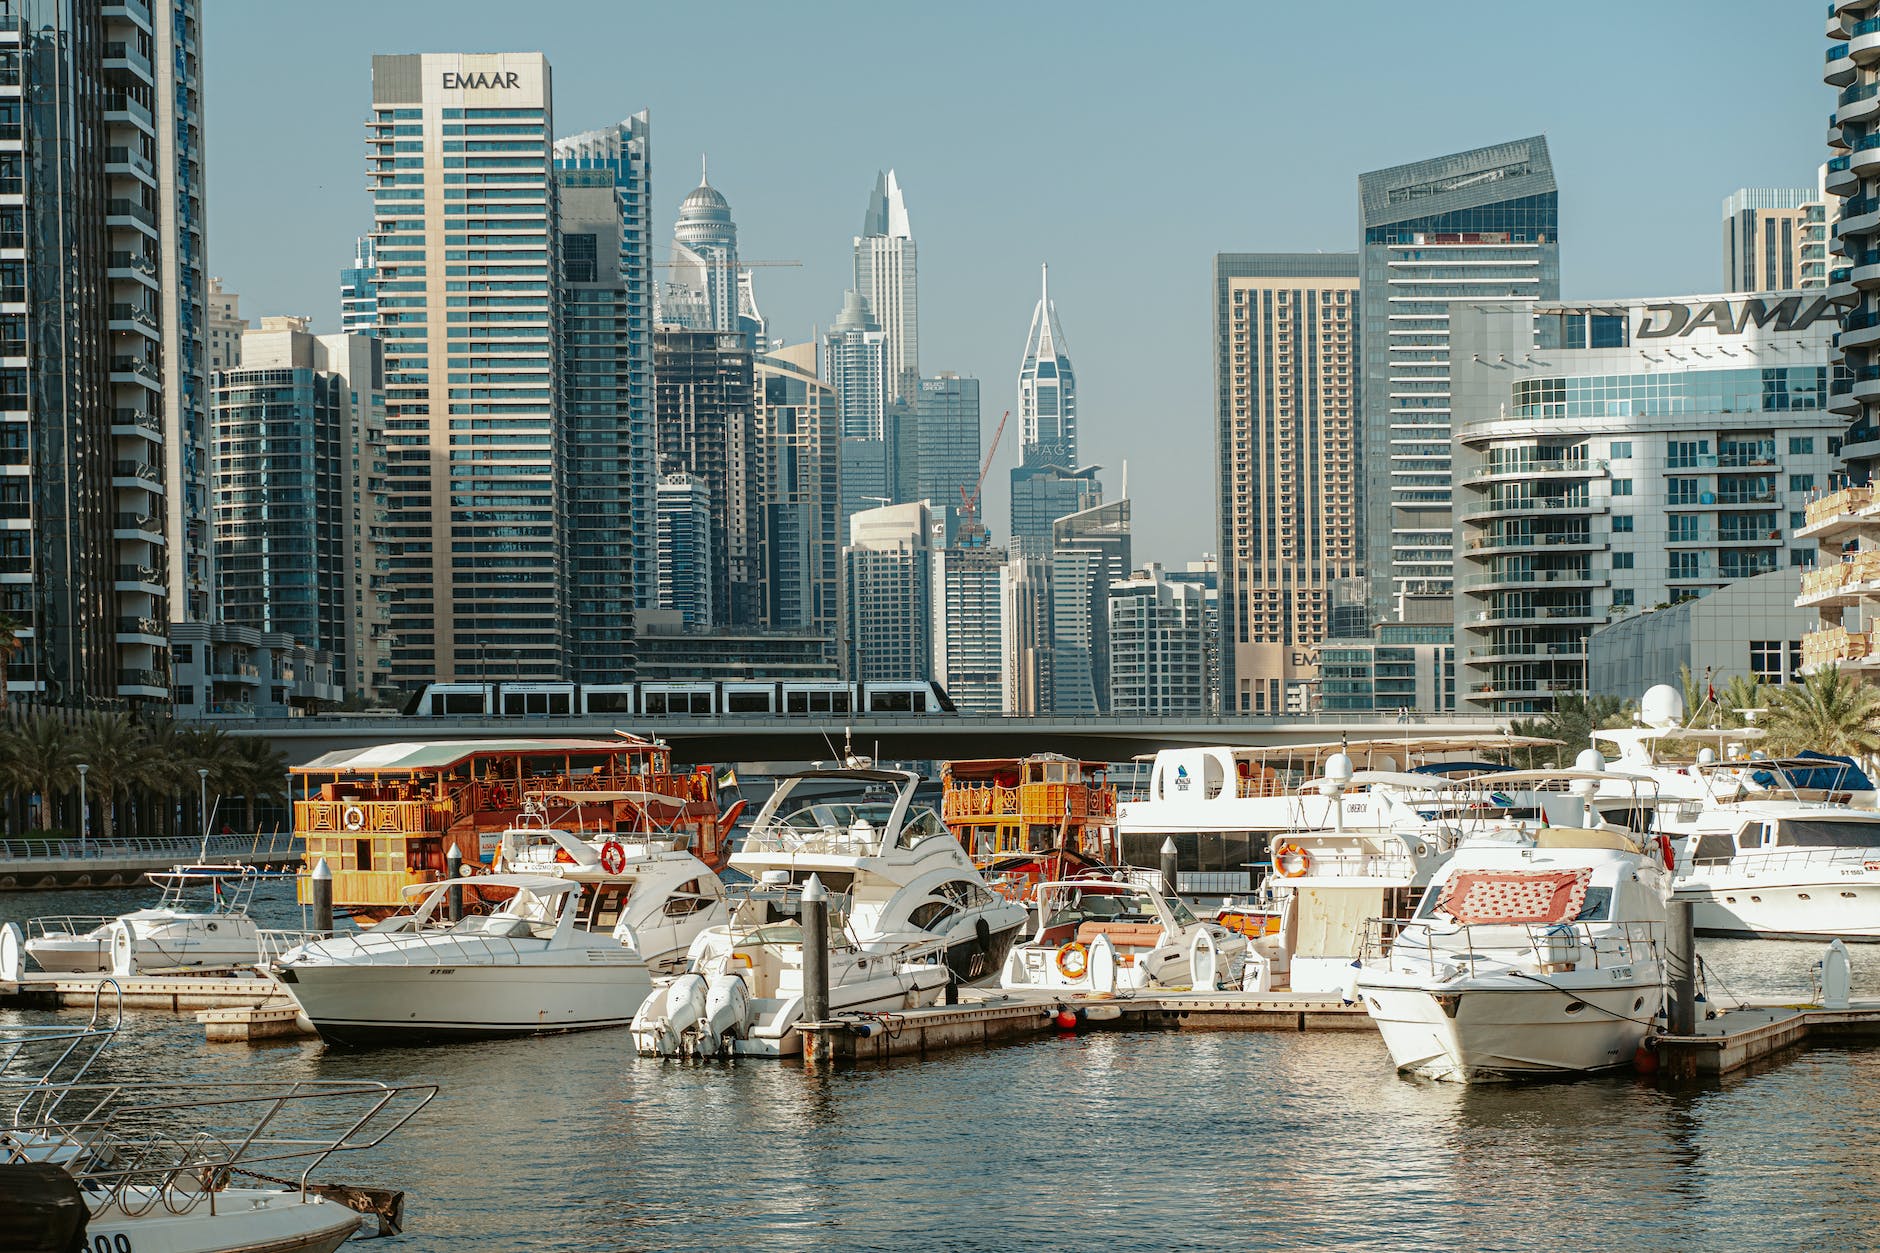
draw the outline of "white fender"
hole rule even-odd
[[[1091,990],[1097,993],[1114,993],[1117,988],[1117,978],[1118,962],[1115,947],[1106,935],[1098,934],[1088,945],[1087,976]]]
[[[134,924],[121,920],[114,924],[111,931],[110,948],[113,975],[123,977],[134,976],[137,972],[137,948]]]
[[[1837,938],[1831,942],[1824,957],[1821,969],[1822,1007],[1828,1009],[1846,1009],[1849,1004],[1851,969],[1849,954],[1843,942]],[[4,946],[4,940],[0,940],[0,946]]]
[[[12,982],[20,979],[22,972],[23,935],[17,924],[9,922],[0,927],[0,980]]]
[[[1189,954],[1190,976],[1190,987],[1196,991],[1218,989],[1218,952],[1213,938],[1206,929],[1197,930],[1191,942]]]
[[[749,991],[742,976],[727,973],[713,977],[710,981],[703,1007],[703,1024],[699,1048],[715,1056],[727,1032],[741,1038],[747,1030],[749,1021]]]
[[[1345,1004],[1357,1004],[1360,998],[1359,987],[1360,963],[1355,960],[1348,965],[1346,977],[1341,988],[1341,997]]]

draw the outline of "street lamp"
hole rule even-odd
[[[197,771],[200,785],[199,800],[199,807],[201,814],[202,827],[200,856],[202,861],[207,862],[207,841],[209,837],[209,815],[206,786],[209,770],[205,767],[199,767]]]
[[[88,817],[87,782],[88,764],[80,763],[76,766],[80,781],[81,805],[80,858],[87,856]]]

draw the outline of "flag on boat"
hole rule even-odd
[[[722,788],[734,788],[740,786],[734,769],[726,771],[717,781],[717,787]]]

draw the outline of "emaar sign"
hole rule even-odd
[[[1750,326],[1780,332],[1800,331],[1823,319],[1834,320],[1837,312],[1827,298],[1794,295],[1771,302],[1758,297],[1735,301],[1718,300],[1695,306],[1677,303],[1658,303],[1645,306],[1634,336],[1638,340],[1688,336],[1700,330],[1708,330],[1720,335],[1738,335]]]

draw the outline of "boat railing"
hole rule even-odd
[[[1296,877],[1352,877],[1408,879],[1414,875],[1415,863],[1406,853],[1345,850],[1328,850],[1312,848],[1308,849],[1309,861],[1304,874]]]
[[[521,964],[526,953],[541,952],[542,937],[536,934],[535,928],[552,929],[553,922],[534,923],[524,920],[530,928],[529,935],[510,937],[457,929],[461,924],[415,930],[404,927],[388,931],[382,927],[342,935],[357,946],[355,954],[349,955],[341,964],[351,964],[355,958],[366,958],[377,964],[392,962],[405,966],[475,964],[494,965]],[[257,944],[266,961],[271,962],[297,945],[322,938],[315,933],[279,931],[264,934]],[[465,922],[494,915],[470,915]],[[526,949],[517,941],[528,941]]]
[[[237,1175],[292,1187],[305,1197],[312,1173],[335,1154],[375,1148],[407,1123],[437,1095],[437,1085],[356,1081],[300,1081],[289,1084],[41,1084],[17,1110],[0,1162],[58,1162],[77,1178],[95,1216],[114,1210],[128,1217],[188,1214],[206,1205],[214,1214],[224,1188],[241,1185]]]
[[[176,862],[199,861],[205,852],[210,859],[247,857],[273,859],[294,856],[300,848],[295,832],[278,830],[247,835],[212,835],[206,840],[187,837],[114,837],[108,840],[93,838],[26,839],[14,838],[0,839],[0,860],[148,860],[160,857]]]
[[[101,980],[95,989],[88,1020],[0,1026],[0,1126],[17,1123],[20,1107],[46,1086],[77,1084],[121,1027],[123,1019],[123,999],[121,987],[113,978]]]
[[[1880,846],[1860,848],[1828,847],[1778,847],[1771,849],[1755,848],[1738,851],[1727,861],[1713,863],[1708,861],[1699,864],[1730,865],[1751,876],[1767,871],[1780,871],[1796,867],[1827,865],[1850,869],[1880,870]]]
[[[881,844],[878,832],[873,840],[861,840],[850,837],[846,832],[835,834],[820,831],[812,833],[799,831],[783,826],[774,825],[746,836],[740,849],[745,853],[789,853],[846,857],[871,856],[878,852]]]
[[[25,936],[30,941],[36,939],[77,937],[103,927],[109,927],[117,921],[116,916],[94,915],[48,915],[29,919],[25,927]]]
[[[1628,966],[1656,955],[1664,936],[1663,923],[1641,921],[1566,921],[1551,923],[1461,924],[1438,919],[1368,919],[1360,957],[1366,965],[1388,965],[1395,957],[1412,956],[1434,971],[1447,967],[1473,977],[1482,963],[1531,962],[1543,970],[1575,969],[1585,964],[1596,970]]]

